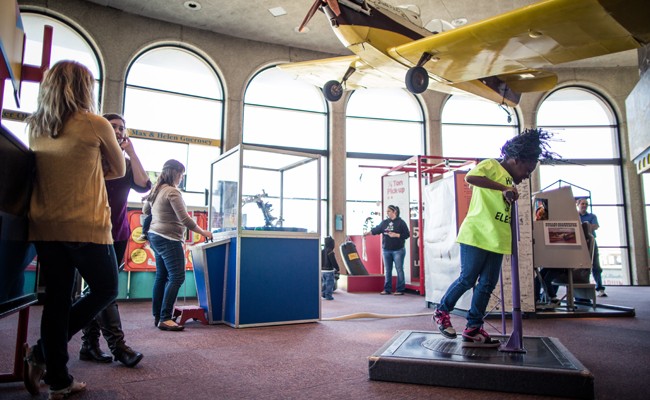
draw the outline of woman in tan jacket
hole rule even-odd
[[[71,61],[60,61],[46,72],[39,91],[37,111],[28,118],[30,148],[35,152],[36,168],[29,215],[29,239],[34,242],[45,283],[45,299],[41,323],[41,339],[27,351],[28,373],[26,384],[30,393],[38,395],[40,380],[47,368],[45,380],[49,387],[49,399],[59,399],[85,389],[85,383],[75,380],[68,372],[68,340],[117,297],[117,263],[112,244],[110,212],[104,180],[122,177],[125,173],[125,161],[110,123],[102,117],[94,113],[94,79],[91,72],[82,64]],[[72,295],[76,269],[90,287],[90,293],[72,304]]]
[[[212,239],[212,233],[201,228],[196,223],[188,214],[181,193],[177,188],[183,178],[185,171],[183,164],[176,160],[169,160],[163,165],[163,170],[143,207],[143,214],[152,215],[152,219],[148,235],[151,247],[154,251],[156,263],[156,274],[153,287],[152,310],[155,324],[159,329],[169,331],[179,331],[184,328],[172,320],[173,307],[179,290],[185,279],[185,253],[183,247],[184,234],[186,228]]]

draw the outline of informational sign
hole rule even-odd
[[[395,205],[400,208],[401,218],[405,220],[409,220],[409,177],[407,172],[402,174],[392,175],[387,175],[383,177],[383,201],[384,207],[391,205]]]
[[[557,221],[549,222],[545,221],[543,224],[544,228],[544,233],[545,245],[550,246],[564,246],[568,245],[577,246],[581,246],[581,236],[579,230],[579,226],[577,221]]]
[[[127,244],[127,248],[125,260],[125,271],[156,271],[156,266],[154,253],[150,246],[149,242],[141,237],[142,231],[141,220],[142,212],[139,210],[129,210],[127,215],[131,231],[131,236]],[[183,244],[186,262],[185,269],[190,271],[193,267],[191,256],[191,246],[201,241],[204,238],[199,234],[192,231],[187,231],[187,235]],[[207,223],[207,213],[203,211],[190,211],[189,214],[203,229],[206,229]]]

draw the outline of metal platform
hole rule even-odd
[[[369,358],[369,379],[376,380],[474,389],[588,399],[594,399],[594,377],[556,338],[540,337],[523,337],[525,353],[503,352],[495,348],[463,348],[460,337],[454,340],[446,339],[439,333],[420,331],[399,331],[396,335]],[[503,342],[508,339],[503,336],[493,336]]]

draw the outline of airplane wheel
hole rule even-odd
[[[328,101],[335,102],[341,99],[343,92],[342,85],[338,81],[332,80],[327,82],[326,82],[323,88],[323,93],[325,97]]]
[[[417,66],[409,69],[407,72],[405,81],[407,89],[412,93],[417,94],[424,92],[428,88],[429,78],[427,71],[422,66]]]

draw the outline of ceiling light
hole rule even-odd
[[[462,26],[466,24],[467,24],[468,21],[467,18],[462,18],[462,17],[460,18],[456,18],[451,21],[451,24],[456,27]]]
[[[184,7],[190,10],[196,11],[201,9],[201,4],[196,1],[191,0],[189,1],[185,1],[183,5],[184,5]]]
[[[281,7],[273,7],[275,8],[270,8],[269,11],[274,17],[283,16],[281,15],[285,15],[288,13]]]

